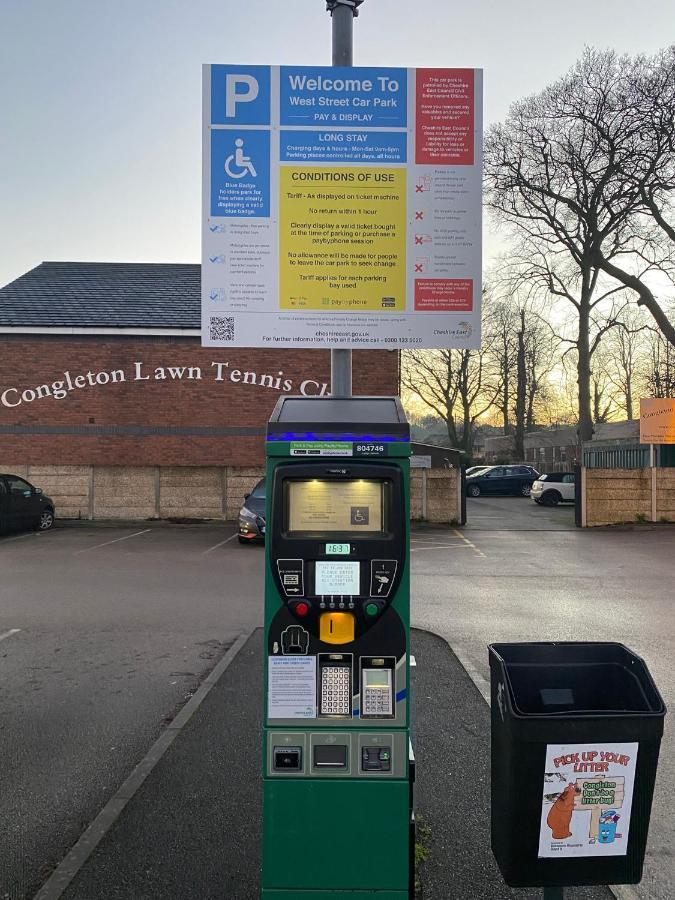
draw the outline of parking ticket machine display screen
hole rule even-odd
[[[369,479],[333,480],[312,479],[308,480],[291,480],[288,484],[288,532],[330,532],[374,533],[383,531],[383,482]]]
[[[350,595],[355,596],[360,593],[360,562],[342,561],[317,561],[315,565],[315,594],[320,595]]]

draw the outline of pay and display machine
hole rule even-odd
[[[381,900],[403,900],[413,896],[412,756],[409,750],[409,428],[399,398],[280,398],[267,427],[267,529],[265,603],[265,682],[263,788],[263,899],[310,900],[369,897]]]

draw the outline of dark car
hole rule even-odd
[[[11,474],[0,474],[0,531],[6,530],[28,528],[50,529],[54,525],[55,513],[54,502],[39,489],[21,477]]]
[[[503,466],[493,466],[466,477],[466,494],[471,497],[476,497],[486,494],[504,494],[529,496],[533,482],[539,477],[538,471],[532,467],[523,465],[507,465]]]
[[[265,505],[266,501],[265,484],[264,478],[258,482],[250,493],[245,495],[243,505],[239,513],[239,542],[243,544],[261,540],[264,541],[266,524],[265,517]]]

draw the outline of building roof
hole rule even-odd
[[[200,329],[200,303],[201,265],[195,264],[147,263],[48,262],[44,262],[0,290],[0,328],[7,330],[26,326],[35,329],[70,328],[143,329]]]

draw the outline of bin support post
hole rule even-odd
[[[564,888],[559,886],[552,887],[543,887],[543,896],[544,900],[563,900],[564,896]]]

